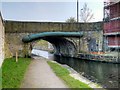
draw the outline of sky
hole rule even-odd
[[[78,0],[27,0],[21,1],[23,0],[18,0],[17,2],[14,0],[2,0],[2,3],[0,3],[0,9],[2,13],[2,15],[5,20],[9,20],[24,21],[32,21],[49,22],[65,22],[68,18],[73,17],[77,18],[77,6],[76,1]],[[93,22],[102,21],[103,19],[103,1],[101,0],[79,0],[79,13],[82,8],[85,2],[89,5],[88,6],[92,11],[94,15],[93,19],[90,21]],[[79,14],[80,16],[80,13]]]

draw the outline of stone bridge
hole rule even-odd
[[[10,21],[6,20],[5,22],[4,20],[5,27],[4,25],[5,31],[5,40],[7,44],[7,46],[12,56],[15,56],[15,53],[18,52],[18,55],[22,57],[25,56],[29,55],[31,52],[31,47],[33,47],[33,44],[36,40],[43,39],[53,44],[54,47],[56,51],[55,53],[58,54],[64,54],[64,55],[73,57],[73,56],[78,54],[78,50],[80,52],[86,52],[102,50],[103,36],[103,24],[102,22],[88,23],[72,23],[54,22],[33,22],[15,21]],[[37,36],[37,35],[40,37],[36,39],[34,38],[31,39],[26,43],[24,40],[25,37]],[[49,33],[48,37],[47,35],[46,37],[44,32]],[[37,34],[43,35],[44,35],[41,39],[40,36]],[[54,34],[56,36],[51,36]],[[82,32],[82,36],[81,34]],[[23,38],[23,42],[22,40]]]
[[[77,32],[42,32],[44,33],[40,33],[28,35],[24,37],[23,37],[22,41],[25,43],[29,43],[34,41],[42,39],[47,41],[51,43],[53,46],[55,50],[55,53],[54,54],[58,55],[71,56],[72,57],[76,55],[77,53],[77,47],[75,43],[70,40],[69,40],[64,37],[70,37],[79,38],[83,36],[83,33]],[[31,47],[32,49],[32,46]]]

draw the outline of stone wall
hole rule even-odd
[[[0,12],[0,68],[4,59],[4,27],[2,17]]]
[[[102,50],[103,46],[103,33],[100,29],[99,31],[86,31],[85,30],[84,35],[81,39],[80,37],[80,51],[83,52],[91,52],[102,51],[103,49]]]
[[[102,22],[86,23],[73,23],[57,22],[30,22],[14,21],[5,21],[5,32],[8,33],[33,33],[48,32],[56,32],[54,31],[68,32],[83,31],[91,31],[89,30],[94,31],[103,30],[103,24]]]
[[[34,44],[33,43],[25,44],[22,42],[22,38],[27,35],[34,33],[46,32],[51,31],[59,31],[68,32],[66,31],[76,32],[74,31],[84,32],[84,36],[81,38],[80,39],[80,47],[79,44],[79,38],[74,38],[71,40],[69,40],[73,38],[69,38],[68,39],[68,40],[73,42],[77,51],[83,52],[87,52],[94,51],[102,50],[102,44],[103,38],[102,40],[103,35],[102,32],[103,28],[103,24],[102,22],[90,23],[78,23],[80,24],[75,23],[71,23],[55,22],[29,22],[13,21],[5,21],[5,31],[6,35],[5,35],[7,46],[11,53],[12,51],[12,56],[15,56],[15,53],[18,52],[19,56],[23,56],[24,53],[30,52],[29,47],[30,49],[30,45]],[[58,49],[58,46],[61,47],[62,50],[63,52],[64,50],[64,54],[67,53],[67,49],[62,49],[62,47],[64,47],[61,43],[57,42],[62,45],[60,46],[59,44],[57,47]],[[66,42],[62,43],[65,44],[65,43]],[[72,44],[71,47],[73,47]],[[56,41],[58,41],[57,39]]]
[[[75,46],[77,47],[77,51],[80,53],[87,53],[91,52],[102,51],[103,49],[103,31],[102,30],[99,30],[95,31],[83,31],[85,32],[82,31],[80,32],[83,32],[84,36],[83,34],[83,37],[77,38],[66,38],[69,40],[73,42],[74,42]]]
[[[27,48],[29,48],[29,44],[25,44],[22,42],[22,39],[24,36],[28,35],[28,33],[5,33],[5,40],[6,40],[6,43],[10,52],[10,54],[11,56],[15,56],[16,55],[16,51],[19,54],[19,56],[22,56],[23,57],[25,52],[26,53],[25,48],[26,48],[27,51]],[[6,55],[8,52],[6,52]],[[30,33],[29,33],[30,34]],[[29,51],[29,50],[28,51]]]

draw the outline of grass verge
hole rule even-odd
[[[15,58],[7,58],[9,59],[5,59],[2,65],[2,88],[19,88],[24,77],[24,75],[29,64],[30,64],[31,60],[30,58],[19,58],[17,63],[15,60]]]
[[[82,82],[80,82],[80,81],[75,79],[68,74],[70,74],[68,70],[65,68],[61,66],[56,63],[54,63],[49,61],[46,63],[48,63],[58,77],[59,77],[64,81],[65,81],[66,84],[71,88],[81,88],[81,90],[85,90],[83,89],[87,90],[85,89],[90,90],[94,90],[86,84]]]

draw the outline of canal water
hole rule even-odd
[[[120,84],[120,79],[119,74],[120,76],[119,68],[120,70],[120,64],[105,63],[101,62],[97,62],[85,60],[78,59],[65,57],[56,56],[46,51],[44,51],[34,49],[32,50],[32,54],[33,54],[44,57],[48,59],[54,60],[62,64],[66,64],[75,70],[81,75],[85,77],[93,82],[97,83],[101,85],[105,88],[119,88]]]

